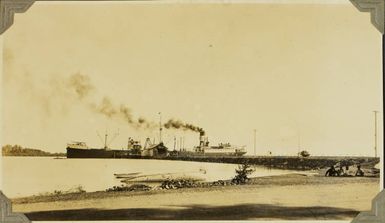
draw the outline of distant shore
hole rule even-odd
[[[66,157],[66,153],[52,153],[41,150],[40,149],[24,148],[18,145],[6,145],[2,146],[2,156],[16,156],[35,157]]]
[[[13,199],[13,210],[17,212],[23,212],[32,220],[226,220],[278,219],[287,220],[326,219],[335,220],[349,220],[362,211],[370,210],[371,200],[380,190],[379,178],[361,177],[326,177],[295,174],[254,178],[246,185],[235,185],[194,188],[186,188],[171,190],[158,190],[134,192],[91,192],[44,196],[36,196]]]

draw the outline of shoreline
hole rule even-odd
[[[249,183],[239,185],[231,184],[231,180],[220,180],[212,182],[208,182],[200,181],[197,186],[168,189],[161,189],[159,182],[156,184],[150,180],[146,181],[127,181],[125,185],[144,185],[152,187],[150,190],[142,191],[144,190],[122,191],[111,191],[112,188],[107,188],[100,191],[90,191],[72,192],[60,191],[60,193],[55,194],[55,192],[49,192],[42,194],[10,198],[15,203],[29,203],[44,202],[68,200],[77,200],[82,199],[107,197],[108,195],[119,196],[130,196],[152,194],[160,192],[179,190],[177,191],[186,190],[206,190],[212,188],[240,187],[249,185],[258,186],[283,186],[306,185],[316,185],[335,184],[353,182],[351,183],[370,182],[379,182],[379,177],[368,176],[362,177],[356,177],[352,176],[346,177],[325,177],[324,175],[325,169],[315,171],[309,171],[289,173],[285,173],[278,175],[253,177],[249,178]],[[177,178],[174,180],[190,180],[195,181],[193,178],[185,178]],[[123,177],[121,183],[125,182]]]
[[[289,174],[278,176],[252,178],[249,184],[241,185],[215,186],[209,187],[129,192],[88,192],[76,194],[69,194],[57,196],[33,197],[12,199],[14,212],[23,212],[32,220],[227,220],[249,220],[254,219],[263,220],[267,219],[296,220],[316,219],[345,220],[351,219],[360,212],[370,210],[371,201],[380,190],[379,178],[357,177],[346,178],[340,177],[307,176],[298,174]]]
[[[250,182],[246,184],[242,185],[217,185],[213,186],[207,185],[187,188],[189,187],[174,189],[155,189],[147,191],[105,191],[108,189],[101,191],[84,192],[80,192],[57,194],[50,193],[52,194],[35,195],[23,197],[11,198],[12,203],[17,204],[35,203],[44,202],[59,201],[78,200],[100,198],[105,198],[111,196],[115,197],[126,196],[149,195],[159,193],[178,191],[187,191],[192,190],[201,191],[210,190],[211,188],[224,189],[228,187],[242,187],[250,185],[258,186],[267,186],[265,185],[277,186],[273,184],[279,182],[281,186],[289,185],[293,185],[292,179],[296,178],[296,180],[300,180],[296,183],[301,183],[300,177],[307,176],[311,176],[304,174],[292,173],[290,174],[285,174],[279,175],[258,177],[250,178]],[[229,180],[224,181],[228,183],[231,181]],[[146,183],[140,183],[141,186]],[[314,182],[306,182],[309,183],[316,183]],[[213,183],[211,182],[205,182],[208,183]]]
[[[231,184],[230,180],[198,183],[194,184],[184,184],[180,187],[148,187],[148,182],[132,183],[132,185],[138,185],[138,191],[110,191],[105,187],[103,191],[71,193],[65,194],[61,192],[48,195],[38,195],[11,199],[14,212],[22,212],[32,221],[65,220],[255,220],[308,220],[312,219],[333,220],[350,220],[362,211],[369,211],[371,207],[371,201],[380,190],[380,178],[367,176],[363,177],[325,177],[326,168],[312,171],[301,171],[269,176],[263,176],[251,178],[244,185]],[[374,165],[364,165],[365,175],[369,174]],[[130,177],[137,172],[122,174],[122,177]],[[347,174],[353,174],[356,170],[352,166]]]

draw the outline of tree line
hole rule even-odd
[[[7,144],[7,145],[2,146],[2,155],[5,156],[66,156],[66,154],[64,153],[52,153],[44,151],[38,149],[24,148],[22,146],[18,145],[11,145]]]

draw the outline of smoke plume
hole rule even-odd
[[[170,129],[175,129],[188,130],[201,133],[202,134],[206,133],[205,132],[203,129],[203,128],[193,125],[194,124],[185,123],[179,120],[169,119],[164,125],[165,128]]]
[[[157,123],[140,116],[136,119],[132,113],[132,109],[128,106],[124,104],[116,104],[113,100],[106,96],[102,97],[98,100],[94,98],[97,89],[93,84],[89,76],[81,73],[76,73],[68,77],[53,75],[46,79],[39,80],[28,72],[18,72],[14,71],[14,58],[11,50],[7,49],[5,51],[4,60],[7,65],[5,78],[7,85],[16,84],[24,91],[21,91],[30,99],[31,103],[39,104],[45,116],[49,116],[53,114],[66,114],[74,102],[78,102],[94,113],[100,114],[108,118],[123,122],[137,129],[155,129],[159,127]],[[204,132],[202,128],[177,120],[171,119],[162,126],[168,129],[173,129],[188,130],[196,132]]]
[[[91,83],[90,79],[88,76],[78,73],[73,75],[68,79],[67,83],[68,87],[72,88],[75,92],[77,95],[79,99],[83,99],[90,94],[90,93],[94,88],[94,87]]]
[[[88,107],[90,107],[92,111],[103,115],[108,118],[119,120],[121,120],[133,127],[143,129],[153,129],[159,127],[154,121],[149,121],[142,117],[136,118],[132,115],[132,110],[127,105],[123,104],[117,105],[113,103],[111,99],[105,96],[99,104],[92,102],[88,103]],[[69,79],[69,86],[76,92],[78,99],[82,100],[86,97],[94,90],[94,86],[92,85],[89,77],[78,73],[79,74],[72,75]],[[180,120],[170,119],[163,126],[167,129],[178,129],[186,131],[190,131],[202,133],[204,134],[204,130],[201,128],[192,124],[186,123]]]
[[[91,103],[88,105],[91,109],[92,111],[103,115],[108,118],[119,120],[120,120],[131,126],[131,127],[145,129],[155,128],[156,127],[156,123],[149,121],[142,117],[136,118],[132,115],[132,111],[131,110],[128,106],[123,104],[117,105],[112,102],[110,98],[106,97],[104,97],[99,104]]]

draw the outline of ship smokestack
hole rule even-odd
[[[200,131],[200,142],[199,146],[202,148],[204,146],[205,142],[205,132],[204,131]]]

